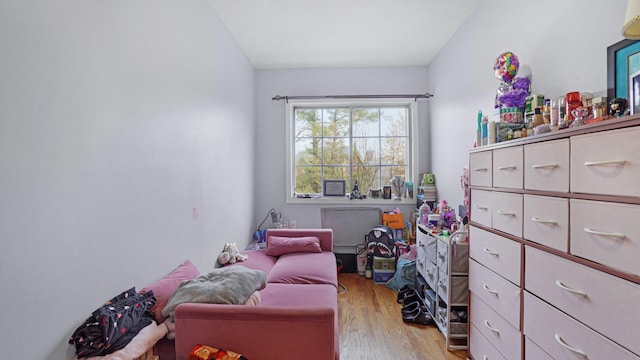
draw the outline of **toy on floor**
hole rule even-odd
[[[188,360],[214,360],[212,359],[231,360],[235,359],[244,360],[248,360],[246,357],[238,353],[227,350],[223,350],[205,345],[197,344],[192,350],[189,356]]]
[[[218,261],[221,265],[225,265],[243,261],[247,260],[248,256],[244,254],[240,254],[239,250],[236,243],[226,243],[224,247],[222,252],[218,255]]]

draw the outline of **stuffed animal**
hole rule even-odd
[[[237,247],[236,243],[226,243],[224,247],[222,252],[218,255],[218,262],[222,265],[232,264],[238,262],[245,261],[249,256],[240,253]]]

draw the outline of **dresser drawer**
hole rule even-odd
[[[497,350],[505,359],[521,359],[521,352],[522,337],[519,329],[508,322],[487,304],[483,302],[481,298],[472,293],[470,300],[470,319],[472,324]]]
[[[524,339],[524,349],[525,355],[524,359],[531,360],[554,360],[529,338],[525,336]]]
[[[450,299],[450,305],[454,306],[457,305],[468,305],[469,284],[468,281],[468,276],[464,275],[465,276],[448,275],[441,271],[438,272],[437,293],[443,300]]]
[[[471,186],[481,186],[492,187],[492,151],[482,151],[484,152],[470,153],[469,158],[470,171],[469,173]]]
[[[520,243],[505,238],[490,232],[471,226],[470,229],[470,236],[469,247],[470,257],[510,281],[516,285],[520,286],[521,262],[521,247]]]
[[[492,207],[493,211],[492,220],[492,228],[520,237],[522,237],[523,221],[523,198],[521,194],[494,192],[492,200]]]
[[[422,226],[418,224],[417,240],[417,244],[419,248],[421,248],[425,255],[425,258],[431,262],[436,263],[436,238],[428,234],[428,230]]]
[[[469,265],[470,269],[469,278],[469,287],[470,291],[503,316],[514,327],[519,329],[520,325],[520,288],[512,283],[496,274],[473,260],[470,260]]]
[[[570,253],[635,275],[640,275],[640,226],[638,222],[640,218],[640,205],[635,205],[571,199],[571,242]],[[640,183],[640,179],[636,180]]]
[[[539,346],[554,359],[605,359],[628,360],[636,360],[640,358],[567,315],[525,291],[524,296],[524,334]],[[632,332],[631,328],[626,330]]]
[[[469,343],[469,351],[473,358],[479,360],[506,360],[498,351],[478,329],[473,325],[470,326]]]
[[[559,140],[525,145],[524,150],[524,188],[531,190],[538,190],[562,192],[569,192],[569,171],[570,167],[569,156],[569,139]]]
[[[418,240],[416,248],[416,270],[424,276],[424,266],[427,261],[426,258],[423,246],[421,246],[421,244]]]
[[[569,201],[565,198],[559,198],[528,195],[524,195],[524,227],[523,231],[525,239],[565,252],[568,252],[569,212]]]
[[[423,277],[429,286],[430,287],[435,290],[438,280],[438,269],[436,265],[428,260],[426,260],[423,266],[423,272],[421,273]]]
[[[437,255],[436,264],[442,272],[449,273],[449,262],[451,262],[451,274],[468,274],[468,257],[469,249],[467,244],[452,244],[452,254],[449,254],[449,245],[447,241],[437,240]],[[466,234],[462,236],[466,236]]]
[[[521,146],[508,147],[510,148],[498,149],[493,151],[493,187],[498,188],[508,188],[523,189],[523,147]]]
[[[628,196],[640,196],[640,141],[640,127],[636,127],[576,136],[571,138],[571,177],[570,186],[571,192]]]
[[[470,219],[475,222],[491,228],[492,222],[492,209],[491,205],[492,197],[492,192],[488,191],[472,189],[471,192],[471,200]]]
[[[537,296],[571,316],[635,353],[640,355],[640,343],[638,339],[638,332],[631,329],[638,329],[640,325],[640,312],[637,308],[640,303],[640,285],[616,277],[594,269],[525,245],[525,282],[526,290]]]

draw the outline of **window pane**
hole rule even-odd
[[[380,171],[378,166],[356,166],[353,171],[353,179],[358,181],[359,187],[361,193],[366,194],[370,188],[377,189],[381,188],[380,183]]]
[[[322,110],[318,109],[295,109],[295,128],[294,137],[296,138],[301,137],[322,136],[322,124],[321,122]]]
[[[323,136],[349,136],[349,114],[348,109],[322,109],[322,119],[324,131]]]
[[[404,136],[408,135],[407,130],[408,112],[408,108],[382,108],[381,111],[381,136]]]
[[[350,160],[349,159],[349,138],[325,138],[324,141],[323,151],[324,159],[324,164],[333,165],[348,165]]]
[[[322,155],[321,150],[322,138],[300,138],[296,139],[295,146],[295,161],[294,159],[296,165],[307,164],[305,165],[314,164],[318,165],[322,163]]]
[[[402,165],[406,165],[407,147],[407,139],[399,137],[392,137],[388,138],[382,138],[382,151],[381,156],[382,160],[382,164],[391,165],[401,164]]]
[[[381,168],[381,185],[391,185],[390,181],[393,177],[393,172],[391,168],[392,167],[384,166],[382,167]]]
[[[349,178],[349,172],[347,166],[324,166],[324,180],[345,180],[348,184]]]
[[[380,164],[379,138],[361,138],[353,140],[353,166],[364,165],[376,165]]]
[[[296,166],[295,184],[294,193],[322,193],[322,168],[319,166]]]
[[[353,109],[352,115],[353,117],[352,121],[353,123],[353,137],[362,137],[371,136],[378,137],[380,132],[379,127],[380,127],[379,116],[380,112],[378,108],[374,109]]]

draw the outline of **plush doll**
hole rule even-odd
[[[222,252],[218,255],[218,262],[222,265],[232,264],[239,261],[245,261],[249,256],[240,253],[235,243],[226,243],[224,247]]]

